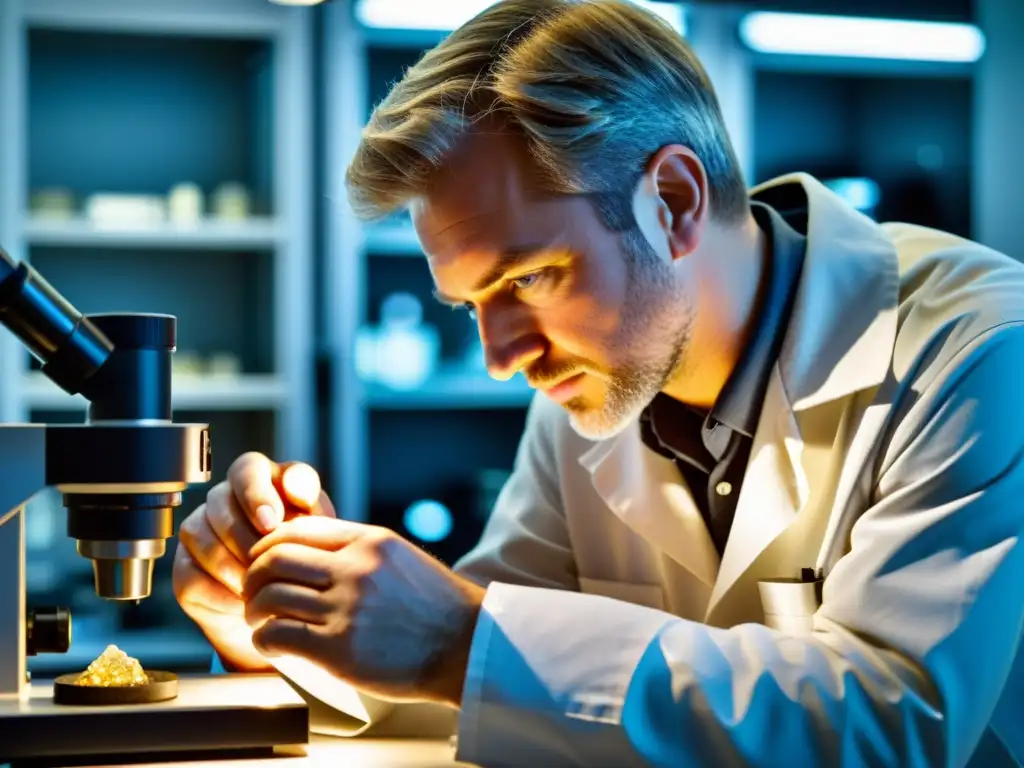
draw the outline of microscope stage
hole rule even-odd
[[[29,758],[104,756],[159,752],[198,752],[277,747],[308,743],[309,719],[308,705],[284,679],[275,674],[181,675],[177,697],[168,701],[130,705],[78,706],[54,704],[52,683],[32,683],[29,696],[20,700],[0,698],[0,762]]]

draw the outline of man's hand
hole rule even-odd
[[[268,662],[252,645],[250,627],[245,623],[242,590],[246,570],[251,563],[249,551],[263,535],[277,527],[283,520],[302,515],[336,516],[333,506],[321,489],[318,474],[305,464],[279,464],[258,453],[245,453],[229,468],[227,480],[210,489],[206,501],[182,522],[173,569],[174,592],[185,613],[196,622],[227,664],[246,671],[269,670]]]
[[[472,637],[485,590],[457,575],[435,559],[388,529],[319,517],[304,517],[285,522],[254,545],[249,554],[254,560],[246,575],[243,593],[246,604],[246,619],[255,630],[252,637],[256,647],[268,655],[293,654],[316,663],[337,677],[373,695],[393,700],[423,699],[458,706],[461,700]]]

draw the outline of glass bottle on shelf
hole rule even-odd
[[[437,366],[440,350],[440,339],[437,329],[422,322],[423,308],[419,299],[410,293],[396,292],[386,297],[381,305],[380,326],[368,333],[364,331],[359,365],[361,374],[366,378],[375,380],[393,389],[404,390],[415,389],[423,385],[433,374]]]

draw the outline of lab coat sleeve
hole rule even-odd
[[[511,584],[559,589],[578,589],[578,581],[561,499],[556,446],[558,420],[563,417],[559,407],[539,394],[532,401],[512,472],[501,492],[478,545],[455,565],[456,571],[482,585],[497,581]]]
[[[791,637],[761,625],[716,628],[600,597],[497,584],[490,586],[474,638],[460,720],[459,759],[487,766],[537,765],[584,766],[962,766],[968,761],[991,717],[1015,656],[1022,625],[1024,562],[1019,542],[1024,514],[1024,329],[1011,325],[963,350],[926,388],[889,434],[873,500],[852,528],[849,550],[826,579],[812,634]]]

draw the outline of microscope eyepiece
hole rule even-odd
[[[108,360],[82,388],[82,392],[90,402],[88,417],[91,423],[114,421],[172,421],[171,384],[171,359],[176,347],[176,317],[159,314],[104,314],[85,317],[113,343],[114,349]]]
[[[112,343],[40,275],[30,266],[24,263],[17,264],[0,249],[0,320],[43,364],[43,373],[70,394],[77,394],[85,382],[105,363],[113,348]]]

